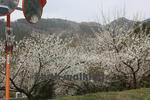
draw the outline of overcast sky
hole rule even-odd
[[[42,18],[60,18],[67,19],[79,22],[86,21],[97,21],[101,22],[102,20],[101,16],[103,10],[104,14],[103,15],[111,20],[113,20],[115,16],[116,18],[117,12],[119,16],[122,16],[123,11],[125,11],[127,13],[125,14],[128,19],[133,19],[134,16],[140,15],[139,18],[139,19],[143,20],[142,19],[150,18],[150,0],[47,0],[47,4],[45,8],[44,9]],[[12,15],[12,19],[15,20],[18,18],[24,18],[23,13],[19,11],[15,11]],[[21,1],[19,5],[20,7],[21,5]]]

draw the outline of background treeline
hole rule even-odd
[[[14,33],[16,36],[16,40],[20,40],[21,39],[25,36],[29,36],[29,32],[30,34],[33,30],[36,31],[37,31],[43,34],[46,33],[51,34],[55,34],[61,36],[62,38],[73,37],[80,37],[81,39],[89,37],[95,37],[94,33],[102,33],[104,28],[110,29],[110,27],[115,29],[117,27],[122,28],[122,31],[131,29],[134,23],[135,34],[136,33],[138,33],[138,31],[146,29],[147,33],[149,32],[150,26],[149,21],[150,21],[149,19],[139,22],[141,21],[135,21],[129,20],[123,17],[124,18],[119,18],[107,24],[103,25],[100,24],[95,22],[85,22],[79,23],[67,20],[61,19],[41,19],[39,23],[35,24],[30,24],[24,19],[19,19],[16,21],[11,23],[12,28],[13,26]],[[5,34],[5,23],[7,23],[3,20],[0,20],[0,37],[4,39],[5,37],[4,32]]]
[[[76,35],[78,35],[84,37],[93,37],[93,33],[96,31],[97,33],[99,30],[99,28],[100,24],[96,23],[78,23],[66,20],[60,19],[41,19],[41,21],[39,23],[32,25],[28,23],[27,23],[25,19],[20,19],[16,21],[11,23],[12,28],[13,26],[14,33],[16,36],[16,40],[20,40],[21,39],[25,36],[28,36],[30,32],[31,33],[34,29],[34,31],[37,31],[43,34],[44,33],[52,34],[56,34],[60,35],[61,33],[62,38],[69,37]],[[0,37],[4,39],[5,37],[4,32],[5,34],[5,23],[7,23],[2,20],[0,20]]]

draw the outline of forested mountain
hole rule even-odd
[[[100,26],[100,24],[96,23],[79,23],[71,21],[60,19],[40,19],[42,20],[38,23],[33,25],[29,24],[23,19],[20,19],[18,20],[14,23],[24,24],[26,27],[27,25],[29,30],[29,27],[36,30],[40,31],[44,33],[45,32],[51,34],[56,33],[54,34],[59,34],[61,33],[71,36],[74,34],[79,34],[79,35],[81,34],[85,36],[93,36],[93,32],[95,32],[96,31],[97,33]]]
[[[3,20],[0,20],[0,38],[4,38],[5,36],[5,24]]]
[[[21,39],[25,36],[28,36],[29,34],[29,29],[26,28],[28,27],[23,24],[15,22],[12,22],[11,25],[13,28],[13,33],[15,36],[16,40],[20,40]],[[5,35],[6,23],[4,20],[0,20],[0,39],[5,39]]]
[[[135,21],[129,20],[125,18],[119,18],[106,25],[105,26],[94,22],[85,22],[79,23],[67,20],[59,19],[41,19],[41,21],[39,23],[35,24],[30,24],[24,19],[19,19],[16,21],[11,23],[12,26],[14,31],[14,34],[16,34],[16,40],[20,40],[21,39],[25,36],[29,36],[32,31],[37,31],[43,34],[45,33],[52,34],[60,35],[62,38],[67,37],[75,36],[84,37],[94,37],[94,34],[95,32],[100,33],[102,31],[102,27],[110,27],[114,29],[117,25],[118,26],[120,27],[116,27],[121,29],[123,27],[125,28],[121,30],[131,29],[130,28],[133,23],[136,23],[136,28],[141,27],[138,25],[143,25],[145,28],[145,25],[149,25],[149,20],[145,20],[137,23]],[[0,20],[0,37],[3,38],[5,37],[5,24],[4,20]]]
[[[33,25],[34,24],[30,24],[24,19],[19,19],[16,21],[11,23],[12,26],[14,30],[14,32],[16,35],[16,39],[19,40],[17,39],[22,39],[22,37],[29,35],[29,32],[30,34],[32,30],[33,30],[37,31],[41,33],[56,34],[61,34],[62,37],[66,37],[70,36],[68,37],[78,34],[80,36],[89,37],[93,37],[93,33],[96,32],[98,32],[101,25],[97,23],[92,22],[88,23],[87,22],[79,23],[71,21],[60,19],[40,19],[42,20],[38,23]],[[5,22],[1,20],[0,23],[0,35],[3,39],[5,35],[4,34],[5,26]]]

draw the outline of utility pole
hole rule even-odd
[[[13,51],[13,47],[14,37],[12,31],[12,29],[10,25],[10,15],[11,14],[7,15],[7,20],[6,35],[5,49],[6,59],[6,100],[9,100],[9,87],[10,89],[9,82],[9,71],[10,59],[10,55],[11,55]]]

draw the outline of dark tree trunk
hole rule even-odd
[[[133,73],[133,88],[136,89],[137,89],[137,82],[136,77],[136,73]]]
[[[36,100],[35,97],[30,94],[27,95],[28,99],[29,100]]]

